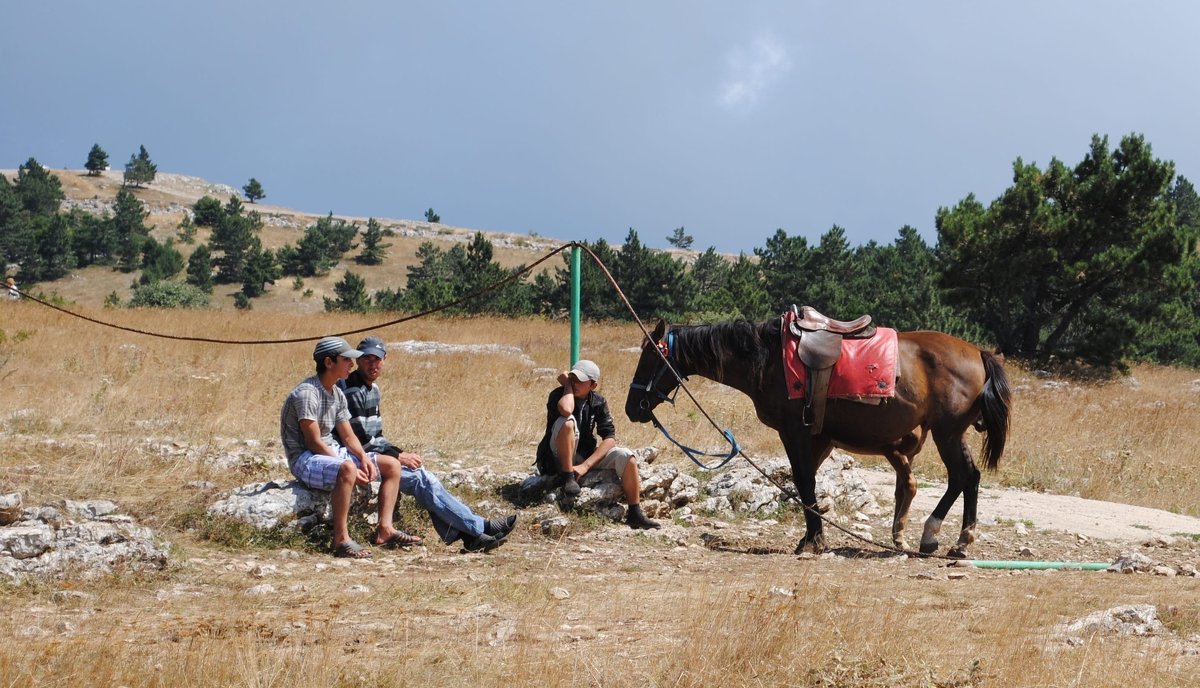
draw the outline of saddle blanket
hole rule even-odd
[[[896,329],[879,327],[875,335],[867,339],[843,339],[841,353],[832,371],[827,398],[857,399],[866,403],[875,403],[895,395],[898,343]],[[783,321],[783,362],[789,399],[804,399],[807,383],[807,371],[797,352],[799,338],[792,333],[789,324],[790,312]]]

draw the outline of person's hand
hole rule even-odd
[[[360,468],[356,470],[356,476],[355,481],[356,485],[361,486],[367,486],[371,481],[370,476],[362,469]]]
[[[590,467],[584,463],[575,465],[571,469],[575,476],[577,480],[581,478],[588,472]]]
[[[379,477],[378,473],[379,469],[369,455],[364,455],[363,468],[359,471],[365,473],[368,482],[373,481]]]
[[[561,371],[557,377],[558,384],[563,386],[567,385],[569,380],[569,371]]]
[[[421,456],[414,453],[407,452],[403,452],[398,456],[398,460],[402,466],[414,470],[420,469],[423,465],[423,461]]]

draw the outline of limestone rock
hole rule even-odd
[[[0,494],[0,526],[7,525],[15,522],[20,519],[23,511],[23,507],[22,498],[20,493]]]
[[[234,489],[209,507],[208,514],[228,517],[241,521],[259,529],[266,530],[282,526],[290,526],[305,529],[331,518],[330,505],[330,493],[312,489],[295,480],[275,480],[245,485]],[[378,492],[378,483],[372,483],[369,489],[356,489],[351,507],[351,516],[375,513],[370,503]]]
[[[1155,563],[1149,557],[1137,552],[1127,552],[1120,555],[1118,558],[1107,570],[1111,572],[1125,573],[1146,572],[1150,571]]]
[[[789,461],[780,458],[757,462],[761,472],[749,464],[740,464],[720,474],[708,483],[700,502],[706,510],[720,512],[729,511],[751,513],[768,513],[779,509],[782,494],[772,481],[787,486],[790,491],[793,485]],[[880,508],[866,480],[858,469],[856,460],[848,454],[835,450],[819,469],[816,478],[816,490],[819,510],[826,511],[840,503],[855,511],[870,515],[879,514]]]
[[[1112,634],[1146,636],[1163,634],[1168,631],[1158,618],[1156,606],[1143,604],[1141,605],[1125,605],[1094,613],[1062,625],[1059,629],[1061,633],[1070,635],[1089,634]]]
[[[20,510],[20,519],[0,528],[0,578],[16,583],[26,579],[94,578],[118,570],[127,571],[163,569],[167,561],[167,551],[158,544],[152,531],[133,522],[133,518],[115,513],[118,509],[116,504],[101,499],[83,502],[64,502],[61,510],[50,506],[31,507]]]

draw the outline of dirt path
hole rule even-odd
[[[1151,508],[1065,496],[1001,488],[982,488],[980,492],[979,517],[983,524],[1010,521],[1031,522],[1034,529],[1058,531],[1069,534],[1116,542],[1142,542],[1153,536],[1200,535],[1200,519]],[[923,520],[933,509],[945,490],[945,483],[920,487],[911,511],[910,526],[918,533]],[[864,469],[863,473],[877,498],[891,501],[896,476],[891,471]],[[957,523],[961,517],[961,498],[948,516]]]

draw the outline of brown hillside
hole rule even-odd
[[[422,242],[433,241],[447,249],[452,242],[467,242],[476,230],[416,220],[375,218],[397,234],[385,240],[392,245],[383,266],[363,266],[353,262],[354,250],[326,276],[306,279],[303,289],[295,290],[291,278],[280,279],[264,296],[253,301],[254,311],[305,313],[323,311],[323,296],[333,296],[333,286],[349,269],[365,278],[368,292],[405,287],[407,268],[416,262],[415,253]],[[159,173],[151,186],[132,190],[150,213],[147,222],[158,241],[174,236],[185,213],[201,196],[210,195],[224,203],[232,195],[241,193],[232,187],[181,174]],[[114,291],[125,301],[138,274],[120,273],[106,267],[91,267],[77,270],[62,280],[37,285],[47,293],[56,293],[71,302],[90,307],[102,307],[105,297]],[[66,198],[63,208],[80,207],[90,212],[104,212],[122,187],[122,172],[110,170],[94,178],[81,169],[50,170],[60,179]],[[266,247],[276,249],[288,243],[295,245],[308,227],[323,216],[272,205],[246,203],[247,207],[260,213],[266,223],[260,235]],[[566,242],[533,236],[484,231],[495,248],[495,261],[508,268],[532,262]],[[219,285],[213,295],[212,308],[232,310],[236,285]],[[368,218],[335,213],[335,217],[365,227]],[[186,260],[195,246],[176,243]],[[197,234],[197,243],[206,241],[211,231],[202,227]],[[562,264],[553,258],[541,268],[552,269]],[[16,170],[0,170],[0,174],[15,179]],[[312,289],[312,296],[302,296],[305,289]]]

